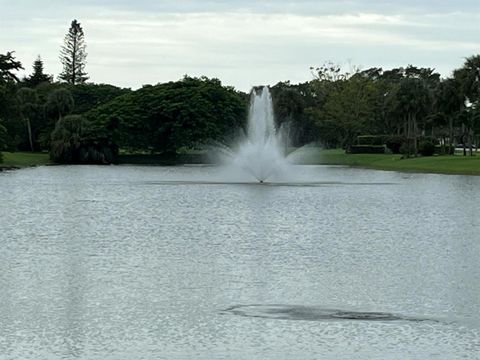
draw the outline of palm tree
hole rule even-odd
[[[84,134],[87,127],[87,123],[83,117],[79,115],[69,115],[60,119],[57,123],[51,135],[51,148],[50,153],[52,160],[62,163],[74,163],[78,161],[78,152],[82,144],[82,137]]]
[[[435,104],[437,111],[444,114],[448,122],[449,134],[449,147],[450,153],[454,148],[454,122],[458,115],[463,110],[465,96],[461,84],[457,78],[448,78],[440,83],[435,96],[436,100]]]
[[[423,80],[415,78],[405,78],[400,83],[395,94],[393,96],[397,97],[396,105],[397,107],[397,112],[404,114],[405,134],[407,138],[408,146],[408,151],[407,156],[412,155],[412,149],[415,157],[418,152],[418,123],[421,118],[428,111],[431,101],[430,92]],[[410,144],[412,140],[414,144]]]
[[[36,115],[39,106],[38,101],[38,96],[36,91],[32,89],[28,88],[21,88],[17,93],[17,98],[19,102],[20,106],[21,115],[25,122],[27,127],[28,139],[31,151],[34,152],[34,147],[32,133],[31,119]]]
[[[73,98],[71,94],[68,90],[62,88],[56,90],[49,94],[47,101],[46,106],[48,112],[56,114],[58,117],[58,121],[62,119],[62,117],[68,114],[73,110],[74,106],[74,102]]]
[[[464,156],[466,156],[466,142],[471,140],[471,132],[473,128],[470,126],[472,121],[470,112],[470,108],[463,112],[467,104],[474,108],[480,103],[480,55],[475,55],[466,59],[463,67],[454,71],[454,77],[459,83],[462,90],[463,97],[462,101],[461,110],[462,112],[459,119],[462,129],[464,149]]]
[[[480,98],[480,55],[477,55],[467,58],[462,68],[458,69],[454,73],[455,78],[459,79],[461,82],[465,96],[473,103]]]

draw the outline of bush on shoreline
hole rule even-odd
[[[96,138],[89,122],[81,116],[77,115],[70,115],[63,118],[58,121],[52,134],[50,156],[51,160],[58,163],[67,164],[109,164],[115,162],[118,154],[118,148],[104,139]]]

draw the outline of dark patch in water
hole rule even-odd
[[[261,305],[256,304],[252,305],[236,305],[223,310],[221,314],[229,314],[247,317],[252,317],[270,319],[295,320],[318,321],[346,320],[359,321],[436,321],[436,320],[424,318],[418,318],[383,312],[371,312],[351,311],[310,306],[286,305]]]

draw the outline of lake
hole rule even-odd
[[[226,176],[218,167],[198,166],[158,167],[138,166],[50,166],[0,173],[0,359],[82,359],[116,360],[123,359],[470,359],[479,358],[480,346],[480,177],[410,174],[324,166],[294,166],[293,174],[299,180],[278,184],[259,184],[242,181],[223,182]]]

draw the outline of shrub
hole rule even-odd
[[[401,146],[399,150],[400,152],[404,157],[408,157],[412,155],[416,155],[414,147],[413,142],[411,142],[405,141]]]
[[[434,143],[430,140],[422,140],[419,144],[419,153],[423,156],[431,156],[433,155],[435,151],[435,147]]]
[[[381,145],[352,145],[348,150],[349,153],[354,154],[384,154],[385,152],[385,146]]]
[[[92,136],[92,129],[87,121],[82,116],[76,115],[69,115],[58,121],[52,134],[51,139],[51,145],[50,158],[57,163],[78,164],[106,164],[114,162],[118,152],[117,147],[110,143],[105,139],[96,136]]]
[[[454,146],[446,145],[435,145],[435,149],[434,154],[437,155],[450,155],[454,153]]]
[[[386,139],[385,144],[388,149],[394,154],[400,154],[402,145],[406,142],[405,138],[401,136],[391,136]]]
[[[360,145],[371,145],[380,146],[385,144],[385,136],[381,135],[360,135],[362,136],[357,136],[357,144]]]

